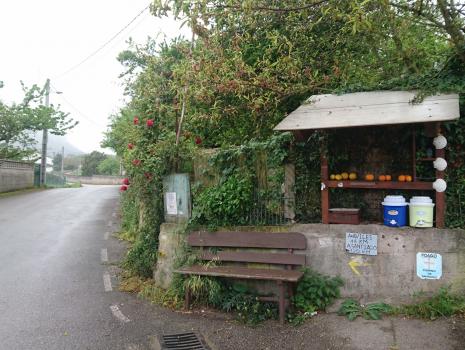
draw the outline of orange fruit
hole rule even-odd
[[[381,175],[378,177],[379,181],[386,181],[386,176],[385,175]]]
[[[373,181],[374,179],[374,175],[372,174],[366,174],[365,176],[365,180],[369,181]]]
[[[386,181],[391,181],[392,179],[391,175],[385,175]]]
[[[401,182],[405,182],[406,180],[406,176],[404,175],[399,175],[398,177],[398,181]]]
[[[412,182],[413,180],[412,176],[408,175],[407,176],[406,174],[405,179],[407,182]]]
[[[342,176],[340,174],[336,174],[338,175],[335,175],[335,179],[338,181],[341,181],[342,180]]]
[[[343,180],[347,180],[349,178],[349,174],[347,172],[343,172],[341,175]]]
[[[331,174],[330,176],[330,180],[335,180],[336,175],[335,174]]]
[[[356,180],[357,178],[357,174],[353,172],[352,171],[349,175],[349,179],[352,180]]]

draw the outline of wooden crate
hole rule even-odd
[[[356,225],[360,224],[360,209],[356,208],[333,208],[329,210],[329,223],[336,224],[352,224]]]

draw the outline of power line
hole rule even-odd
[[[149,3],[142,11],[141,11],[127,24],[120,30],[96,50],[90,54],[81,61],[64,72],[60,74],[53,79],[55,79],[59,78],[69,73],[77,68],[86,62],[102,50],[109,44],[124,31],[146,11],[149,9],[150,5]]]
[[[104,125],[97,122],[92,119],[85,114],[76,107],[68,100],[61,94],[60,93],[60,98],[68,105],[73,109],[81,116],[86,120],[91,123],[99,127],[105,127]],[[52,88],[56,91],[58,91],[55,86],[52,85],[54,84],[51,84]]]

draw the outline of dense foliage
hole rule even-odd
[[[154,251],[162,218],[162,176],[174,171],[191,172],[193,156],[198,148],[222,147],[221,156],[227,161],[218,163],[220,172],[219,186],[216,190],[198,189],[196,218],[200,223],[217,225],[241,220],[257,180],[246,163],[257,158],[246,153],[242,157],[246,164],[234,169],[226,156],[245,151],[251,143],[265,143],[273,134],[273,127],[312,94],[385,89],[419,89],[419,98],[429,93],[453,91],[463,94],[465,90],[465,73],[464,5],[462,1],[358,0],[288,1],[172,0],[152,3],[152,12],[159,17],[173,13],[188,24],[194,33],[191,40],[178,39],[159,44],[151,38],[143,47],[133,44],[117,57],[126,69],[122,74],[130,101],[112,120],[104,145],[113,148],[121,159],[131,181],[130,189],[122,195],[132,199],[124,208],[137,207],[138,217],[133,220],[136,242],[129,259],[134,265],[140,256],[144,262],[143,273],[147,274],[156,259]],[[296,166],[296,218],[302,221],[316,221],[319,217],[319,161],[318,150],[322,137],[330,144],[333,136],[315,134],[303,142],[292,144],[291,151],[286,155]],[[465,137],[462,118],[458,123],[446,125],[450,146],[448,156],[450,160],[447,225],[464,227],[465,190],[462,161],[465,157]],[[236,206],[219,206],[225,201],[240,204]],[[242,188],[235,194],[233,188]]]

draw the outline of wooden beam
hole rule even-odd
[[[322,224],[329,224],[329,189],[327,185],[323,186],[323,184],[327,183],[329,179],[329,175],[328,164],[327,158],[322,154],[321,161],[321,181],[322,185],[321,192],[321,204]]]

